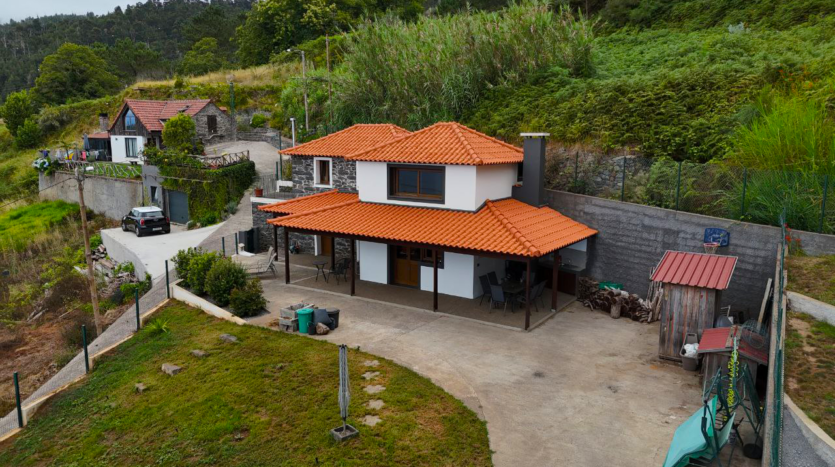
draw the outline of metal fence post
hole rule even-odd
[[[280,174],[279,169],[279,163],[277,160],[275,163],[275,173],[276,179],[279,179]]]
[[[237,231],[234,235],[235,241],[235,254],[238,255],[239,253],[239,237]]]
[[[170,282],[168,264],[168,260],[165,260],[165,265],[166,285],[166,295],[169,300],[171,298],[170,289]]]
[[[828,174],[824,176],[824,186],[821,211],[819,226],[819,233],[823,233],[823,229],[826,211],[826,203],[828,191],[829,181],[829,176]]]
[[[225,257],[226,256],[225,247],[225,237],[221,237],[222,255],[223,256]]]
[[[743,185],[742,192],[741,209],[741,213],[740,218],[744,217],[745,215],[745,200],[747,188],[747,168],[748,167],[744,168]]]
[[[682,162],[684,161],[679,161],[677,175],[676,191],[675,206],[675,210],[677,211],[679,210],[680,190],[681,173],[682,169]]]
[[[141,329],[140,312],[139,295],[139,291],[137,287],[135,290],[135,304],[136,318],[137,332]]]
[[[82,325],[82,336],[84,352],[85,366],[86,373],[89,373],[89,355],[88,351],[87,338],[86,325]]]
[[[18,372],[14,372],[13,376],[15,392],[18,423],[19,428],[23,428],[24,424],[21,401],[21,397],[20,393]]]
[[[626,156],[624,156],[623,159],[622,179],[621,194],[621,202],[623,202],[625,198],[625,189],[626,167]]]

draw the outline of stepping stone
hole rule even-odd
[[[191,354],[196,357],[201,358],[206,356],[207,354],[206,352],[198,349],[196,349],[191,351]]]
[[[367,415],[362,419],[362,423],[368,426],[372,427],[381,422],[381,418],[377,416],[373,415]]]
[[[173,376],[179,373],[182,369],[181,367],[170,363],[164,363],[161,368],[162,371],[170,376]]]
[[[363,378],[367,380],[373,379],[374,378],[380,375],[380,373],[375,371],[376,372],[367,372],[362,375]]]
[[[367,367],[376,367],[379,365],[379,361],[375,360],[367,360],[362,364]]]
[[[363,388],[366,393],[371,394],[376,394],[381,392],[386,389],[385,388],[384,386],[378,385],[371,385]]]
[[[142,394],[147,388],[143,383],[136,383],[135,386],[135,390],[138,394]]]
[[[232,343],[238,342],[238,338],[232,335],[228,334],[220,334],[220,339],[227,342]]]
[[[370,409],[377,410],[381,409],[385,404],[384,401],[377,399],[373,400],[371,400],[367,402],[366,407]]]

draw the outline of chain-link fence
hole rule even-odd
[[[86,345],[86,353],[84,348],[72,357],[61,369],[27,397],[21,401],[17,407],[0,420],[0,437],[23,426],[29,413],[47,398],[83,377],[95,358],[132,336],[139,329],[139,317],[143,317],[169,297],[170,291],[169,284],[177,280],[177,275],[172,263],[167,273],[155,279],[150,290],[142,296],[124,311],[122,315],[118,318],[98,336]],[[22,380],[28,371],[37,371],[34,369],[20,368],[18,374]]]
[[[835,177],[805,172],[756,170],[722,164],[679,162],[664,158],[654,159],[631,155],[608,157],[578,153],[573,155],[563,154],[549,158],[546,182],[549,188],[640,204],[768,225],[776,225],[776,220],[784,212],[786,222],[795,229],[830,234],[835,233],[835,200],[831,199],[835,193]]]

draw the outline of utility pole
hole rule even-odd
[[[309,124],[308,101],[308,89],[306,77],[306,72],[305,53],[302,49],[301,54],[302,67],[303,75],[304,99],[305,117],[305,132],[309,134]]]
[[[332,114],[332,91],[330,69],[329,39],[329,35],[326,33],[326,56],[328,88],[328,103],[329,111],[328,128],[326,132],[328,134],[331,132],[333,112]]]
[[[83,235],[84,239],[85,256],[87,265],[88,277],[97,336],[101,335],[102,331],[101,318],[100,319],[96,283],[93,266],[90,244],[87,222],[86,209],[83,192],[84,174],[84,169],[80,167],[76,167],[75,174],[77,182]]]
[[[296,147],[296,134],[295,123],[295,119],[296,118],[292,117],[290,119],[291,123],[292,141],[292,147]]]

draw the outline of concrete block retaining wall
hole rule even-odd
[[[84,183],[84,193],[85,203],[90,210],[110,218],[119,220],[133,208],[142,205],[143,197],[142,180],[124,179],[95,176],[87,176]],[[57,172],[51,176],[39,175],[40,200],[62,200],[75,203],[79,203],[77,183],[73,174],[61,172]]]
[[[782,236],[780,228],[736,221],[558,191],[547,190],[546,195],[550,206],[565,215],[596,229],[601,232],[589,243],[588,274],[596,279],[622,283],[627,291],[645,296],[648,288],[650,271],[660,260],[666,250],[703,252],[703,230],[708,227],[724,228],[730,232],[730,247],[720,249],[719,254],[738,256],[739,260],[728,291],[722,293],[721,306],[731,305],[733,311],[745,311],[748,318],[758,314],[768,278],[773,276],[778,244]],[[793,231],[792,236],[799,237],[806,252],[813,255],[835,253],[835,236]]]

